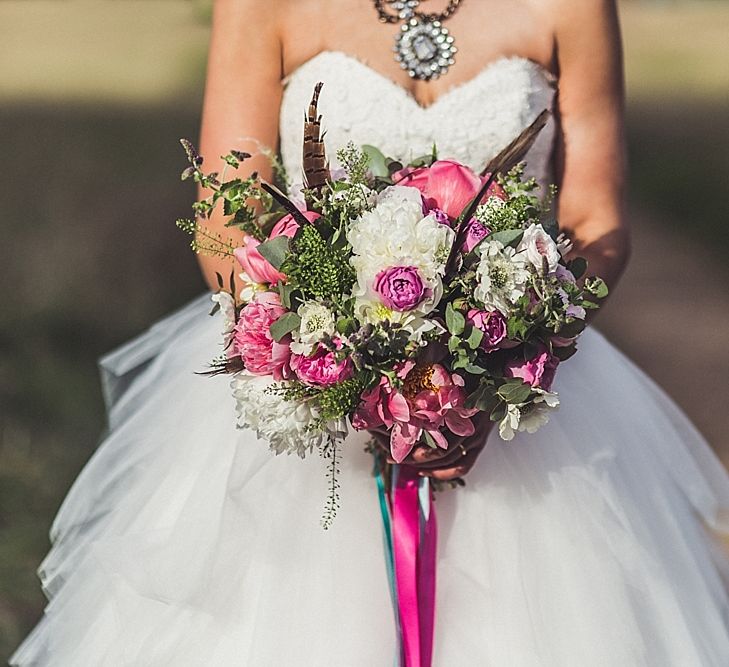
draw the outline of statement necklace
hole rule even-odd
[[[444,21],[454,14],[463,0],[450,0],[445,10],[440,13],[426,13],[417,10],[421,0],[386,0],[394,14],[385,10],[385,0],[373,0],[380,21],[389,24],[402,22],[401,29],[395,39],[395,59],[411,78],[422,80],[434,79],[446,73],[450,66],[454,64],[454,56],[457,50],[454,44],[454,39],[443,25]]]

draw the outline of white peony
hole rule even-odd
[[[479,246],[479,252],[481,257],[477,270],[478,284],[474,291],[474,295],[484,306],[486,310],[497,310],[508,317],[513,304],[525,294],[530,274],[527,268],[527,259],[524,253],[518,252],[511,247],[506,247],[498,241],[486,241]]]
[[[308,354],[312,352],[312,347],[326,335],[333,335],[335,331],[335,317],[331,310],[321,303],[316,301],[307,301],[298,308],[297,313],[302,320],[298,330],[292,333],[291,351],[296,354]]]
[[[277,454],[286,453],[295,453],[302,458],[316,447],[320,447],[331,437],[341,438],[346,436],[346,425],[339,421],[330,425],[326,432],[311,427],[317,416],[306,401],[288,401],[276,393],[269,391],[269,387],[275,383],[270,376],[256,376],[243,372],[235,375],[231,384],[236,404],[237,424],[239,428],[250,428],[256,431],[259,438],[267,440],[271,450]]]
[[[442,293],[442,277],[447,259],[455,238],[455,233],[449,226],[439,223],[432,214],[423,215],[421,192],[417,189],[403,186],[391,186],[380,193],[376,206],[353,222],[347,234],[353,253],[350,261],[357,273],[357,283],[353,291],[360,307],[368,307],[379,302],[374,286],[377,274],[388,268],[398,266],[412,266],[417,268],[424,283],[432,292],[431,298],[425,300],[417,309],[421,313],[429,312],[440,300]]]
[[[548,423],[551,412],[559,407],[560,402],[557,393],[535,390],[538,394],[531,402],[519,405],[508,404],[506,415],[499,424],[499,433],[501,438],[506,441],[512,440],[516,432],[526,432],[532,434]]]
[[[548,269],[547,273],[551,273],[555,271],[560,260],[561,256],[558,246],[540,224],[532,224],[525,230],[521,241],[517,247],[517,252],[523,252],[529,261],[541,274],[544,264],[545,259]]]

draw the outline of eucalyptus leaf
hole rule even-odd
[[[531,393],[533,388],[520,380],[517,382],[508,382],[500,387],[497,393],[508,403],[515,404],[519,404],[525,402]]]
[[[369,160],[368,167],[373,176],[383,178],[389,177],[390,173],[387,165],[387,161],[383,153],[374,146],[365,144],[360,147]]]
[[[301,324],[301,319],[298,314],[291,312],[287,312],[274,322],[270,326],[269,330],[273,339],[278,342],[286,336],[286,335],[299,328]]]
[[[465,320],[464,316],[453,308],[451,303],[448,303],[446,310],[446,325],[451,334],[457,336],[464,332],[465,326]]]
[[[493,233],[486,238],[490,241],[498,241],[505,246],[516,246],[521,240],[523,236],[523,230],[517,229],[515,230],[506,230]]]
[[[289,238],[283,235],[261,243],[257,248],[258,252],[276,269],[280,269],[284,262],[289,252]]]
[[[469,347],[473,350],[477,349],[480,345],[483,340],[484,334],[482,330],[474,326],[471,330],[470,334],[466,340]]]

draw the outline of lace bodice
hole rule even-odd
[[[281,154],[289,178],[294,182],[301,182],[301,159],[304,116],[316,81],[325,82],[319,103],[330,161],[336,166],[335,151],[351,140],[356,144],[373,144],[389,156],[404,160],[429,153],[435,142],[440,157],[456,159],[478,170],[523,129],[545,108],[552,108],[555,94],[554,78],[536,63],[523,57],[503,57],[489,64],[475,77],[443,94],[431,106],[423,107],[407,90],[355,58],[340,52],[324,51],[303,64],[287,78],[280,114]],[[527,157],[527,172],[544,183],[550,179],[554,136],[554,122],[550,120]]]

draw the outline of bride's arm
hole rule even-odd
[[[268,159],[258,153],[259,145],[276,151],[278,139],[278,121],[282,90],[281,43],[275,10],[277,2],[262,3],[258,0],[215,0],[203,113],[200,152],[205,158],[205,171],[222,171],[223,164],[219,157],[234,149],[250,152],[255,157],[246,161],[239,171],[243,177],[256,170],[267,180],[272,175]],[[206,281],[212,289],[217,290],[216,271],[227,278],[234,267],[233,260],[202,256],[199,260]],[[222,214],[218,210],[209,221],[209,227],[227,237],[235,235],[225,228]]]
[[[625,167],[622,58],[620,33],[615,0],[556,0],[554,30],[559,78],[558,112],[560,117],[561,133],[557,154],[559,193],[558,219],[575,243],[575,254],[583,256],[589,261],[589,273],[600,275],[612,288],[620,277],[629,256],[629,237],[624,208]]]

